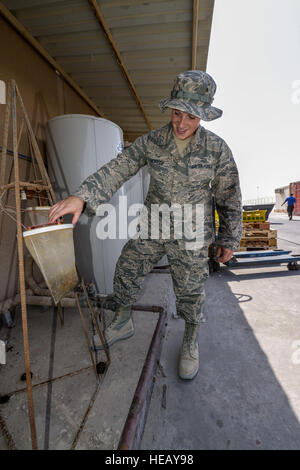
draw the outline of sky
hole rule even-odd
[[[286,186],[291,182],[300,181],[300,0],[215,0],[215,5],[208,59],[207,72],[211,74],[217,83],[217,89],[213,105],[223,110],[223,116],[215,121],[203,123],[204,127],[221,136],[231,148],[239,170],[243,200],[275,196],[275,188]]]

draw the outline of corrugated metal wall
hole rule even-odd
[[[296,182],[290,183],[290,193],[293,193],[295,198],[296,198],[296,202],[295,206],[294,215],[300,216],[300,181]]]

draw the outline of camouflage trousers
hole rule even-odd
[[[114,284],[114,292],[113,297],[114,301],[123,305],[131,305],[135,303],[139,295],[140,288],[144,278],[164,255],[167,255],[168,261],[170,268],[176,300],[177,314],[181,316],[184,320],[196,324],[205,321],[203,313],[203,305],[205,298],[204,284],[208,276],[208,250],[206,246],[199,250],[194,251],[184,249],[178,240],[145,240],[140,239],[130,239],[123,248],[115,269]]]

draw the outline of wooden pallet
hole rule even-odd
[[[271,246],[265,245],[263,246],[240,246],[238,250],[239,251],[258,251],[263,250],[267,251],[268,250],[272,250],[278,246]]]
[[[270,222],[243,222],[243,230],[250,230],[254,229],[265,230],[269,230],[270,228]]]
[[[277,238],[277,230],[261,230],[256,229],[252,230],[243,230],[242,235],[242,239],[250,239],[254,241],[254,240],[261,239],[272,239]]]
[[[263,249],[272,249],[277,246],[277,239],[273,238],[267,239],[256,239],[258,238],[253,239],[247,238],[249,239],[241,239],[240,246],[240,248],[254,248],[258,250]]]

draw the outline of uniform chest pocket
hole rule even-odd
[[[167,159],[166,158],[162,158],[158,155],[159,156],[151,156],[151,158],[148,157],[148,169],[151,176],[155,179],[160,181],[164,181],[164,178],[166,178],[170,170],[170,165]]]
[[[211,165],[207,163],[197,163],[193,164],[190,164],[188,170],[188,175],[189,183],[194,187],[206,185],[208,185],[211,180],[213,179],[214,171],[212,165]]]

